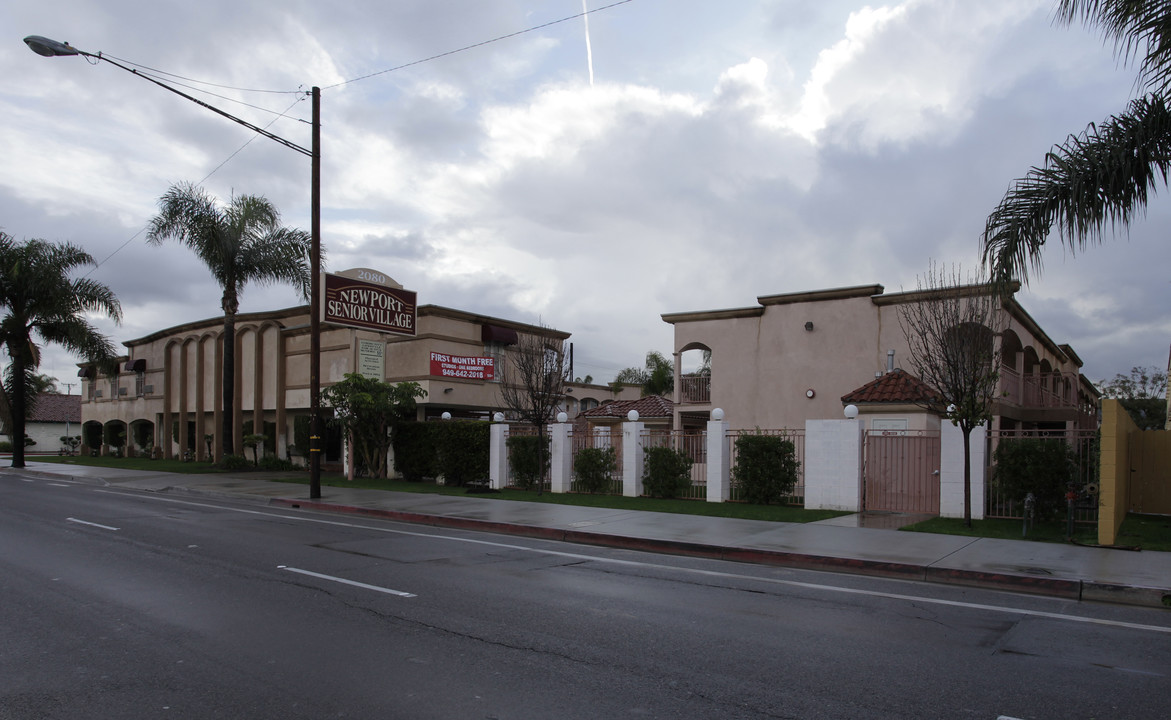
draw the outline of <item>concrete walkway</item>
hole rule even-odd
[[[310,509],[379,517],[406,522],[595,545],[810,569],[864,574],[1048,595],[1078,600],[1115,602],[1171,609],[1171,553],[1089,547],[1067,544],[965,537],[860,527],[856,516],[805,524],[786,523],[511,501],[478,497],[392,492],[352,488],[322,487],[322,499],[308,500],[308,485],[276,482],[263,473],[221,474],[154,473],[30,461],[24,471],[2,468],[5,473],[21,472],[145,491],[190,494],[250,500],[293,509]]]

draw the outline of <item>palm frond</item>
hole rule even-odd
[[[1042,166],[1032,168],[1025,177],[1017,180],[989,217],[982,237],[983,257],[995,280],[1017,279],[1027,282],[1030,270],[1037,274],[1041,269],[1041,251],[1053,227],[1057,227],[1061,242],[1072,252],[1083,250],[1087,245],[1101,243],[1105,229],[1126,232],[1132,219],[1145,210],[1149,195],[1161,184],[1165,186],[1171,169],[1171,114],[1161,96],[1149,96],[1133,101],[1125,114],[1113,116],[1100,125],[1091,125],[1082,134],[1069,137],[1066,142],[1051,149]]]
[[[1128,63],[1141,57],[1138,81],[1141,87],[1157,94],[1165,94],[1171,84],[1171,4],[1163,0],[1061,0],[1056,11],[1056,20],[1067,25],[1078,19],[1085,25],[1100,28],[1106,39],[1113,42],[1116,54]]]

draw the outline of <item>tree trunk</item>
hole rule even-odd
[[[12,361],[12,376],[14,381],[10,389],[12,418],[12,431],[11,435],[13,444],[12,461],[12,468],[25,468],[24,454],[25,446],[25,417],[27,404],[25,394],[26,387],[24,380],[26,365],[22,352],[11,353]]]

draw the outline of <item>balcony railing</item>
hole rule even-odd
[[[1000,372],[1000,385],[1003,400],[1023,408],[1077,408],[1077,399],[1075,395],[1076,377],[1073,383],[1067,383],[1068,376],[1058,373],[1051,373],[1041,376],[1021,375],[1014,370],[1001,365]]]
[[[681,378],[681,403],[686,404],[706,404],[711,402],[711,380],[710,376],[704,375],[702,376],[685,376]]]

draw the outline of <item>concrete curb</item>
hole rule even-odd
[[[1048,596],[1080,601],[1091,601],[1159,608],[1171,607],[1171,589],[1145,588],[1078,580],[942,568],[905,563],[876,561],[737,547],[727,547],[681,541],[602,534],[570,529],[566,530],[492,521],[342,505],[319,501],[272,498],[267,503],[274,506],[351,514],[429,526],[485,532],[628,550],[645,551],[746,563],[882,577]]]

